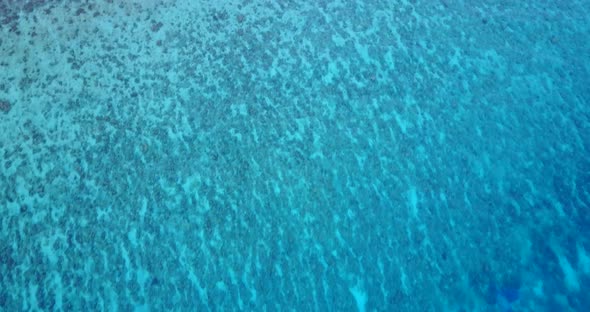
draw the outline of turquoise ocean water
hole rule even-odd
[[[590,311],[590,1],[368,0],[178,0],[18,1],[0,0],[0,311]]]

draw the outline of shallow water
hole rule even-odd
[[[590,304],[590,228],[590,8],[588,0],[566,1],[391,1],[175,1],[98,1],[92,4],[67,1],[0,2],[0,286],[0,311],[41,310],[84,311],[200,311],[213,310],[284,311],[584,311]]]

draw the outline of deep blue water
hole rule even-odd
[[[324,1],[241,0],[231,1],[12,1],[0,0],[0,311],[589,311],[590,305],[590,4],[588,0],[562,1]]]

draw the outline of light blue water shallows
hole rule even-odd
[[[0,1],[0,311],[588,311],[590,282],[590,6],[589,0],[559,1],[324,1],[209,1],[103,0],[87,2],[57,1]]]

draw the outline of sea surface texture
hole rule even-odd
[[[0,311],[590,311],[590,289],[590,1],[378,0],[177,0],[18,1],[0,0]]]

